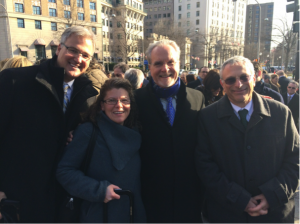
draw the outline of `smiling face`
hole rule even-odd
[[[118,124],[123,125],[125,120],[126,120],[130,113],[130,104],[126,105],[121,103],[120,101],[125,99],[130,100],[129,94],[128,93],[125,89],[121,88],[118,89],[114,88],[106,92],[106,96],[104,98],[105,101],[110,100],[118,100],[117,104],[115,105],[111,105],[104,102],[101,102],[101,107],[102,111],[104,111],[108,118],[109,118],[114,122]]]
[[[220,80],[220,82],[229,99],[233,104],[243,108],[244,107],[251,101],[255,82],[255,75],[253,75],[247,70],[245,65],[242,63],[236,63],[238,64],[230,65],[231,64],[226,65],[222,73],[222,80]],[[229,78],[236,78],[235,82],[231,85],[226,84],[225,81]],[[243,76],[242,79],[244,80],[245,76],[249,77],[249,81],[243,81],[239,77]]]
[[[164,46],[158,46],[153,49],[151,53],[151,63],[149,66],[150,71],[154,81],[158,86],[162,88],[166,88],[170,87],[174,85],[178,77],[179,72],[179,68],[178,64],[179,64],[177,56],[178,54],[172,46],[166,45]]]
[[[77,36],[73,34],[65,41],[64,45],[60,44],[59,45],[57,49],[56,55],[58,56],[57,59],[57,65],[65,69],[65,82],[68,82],[78,77],[85,72],[88,67],[89,67],[90,59],[86,60],[84,60],[80,54],[76,56],[70,54],[65,46],[74,48],[78,50],[83,53],[85,53],[89,55],[93,55],[93,43],[91,39],[80,36]]]
[[[202,80],[203,79],[204,79],[209,71],[209,68],[205,67],[204,66],[201,70],[201,72],[200,70],[198,74]]]

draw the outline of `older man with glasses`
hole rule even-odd
[[[291,111],[283,104],[274,100],[266,99],[262,97],[254,91],[254,87],[256,79],[253,65],[250,60],[240,56],[236,56],[227,60],[222,66],[220,72],[221,78],[220,83],[227,94],[217,102],[199,112],[198,129],[198,146],[195,153],[195,159],[198,175],[207,189],[204,207],[204,215],[210,223],[294,223],[294,195],[298,187],[299,169],[299,137],[293,121]]]
[[[299,83],[295,81],[290,81],[287,87],[287,92],[284,92],[282,95],[285,105],[287,105],[290,109],[292,113],[294,121],[298,131],[299,133],[299,94],[295,91],[297,91],[299,87]]]
[[[94,101],[98,93],[92,86],[91,82],[83,74],[89,66],[95,47],[95,35],[84,27],[74,26],[65,30],[63,34],[55,56],[51,59],[37,66],[3,70],[0,74],[0,193],[0,200],[4,198],[19,201],[20,205],[20,222],[37,222],[42,223],[58,221],[57,212],[57,205],[60,198],[58,193],[60,188],[57,184],[55,178],[55,171],[57,163],[62,153],[69,131],[74,130],[81,121],[81,115]],[[3,208],[0,217],[5,219],[10,212]]]

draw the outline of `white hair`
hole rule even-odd
[[[126,79],[131,83],[133,91],[134,90],[139,89],[141,85],[142,84],[144,79],[144,75],[142,71],[138,69],[131,68],[125,72],[125,79]]]

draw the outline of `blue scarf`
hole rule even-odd
[[[152,78],[152,85],[155,93],[158,98],[168,98],[173,96],[177,94],[180,87],[180,79],[178,76],[177,80],[174,85],[168,88],[162,88],[157,85],[154,81]]]

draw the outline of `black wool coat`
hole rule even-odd
[[[196,80],[191,82],[187,84],[187,87],[194,89],[200,85],[202,84],[200,80],[197,78]]]
[[[282,96],[284,100],[285,105],[287,105],[291,111],[292,113],[293,118],[297,129],[299,133],[299,95],[300,94],[296,93],[295,94],[288,104],[287,103],[287,92],[286,92],[282,94]]]
[[[171,223],[178,222],[202,222],[201,217],[201,210],[203,194],[202,185],[196,171],[194,163],[194,152],[197,141],[197,130],[196,126],[197,112],[204,107],[204,98],[202,92],[188,88],[181,82],[180,88],[177,94],[175,120],[172,128],[169,123],[160,101],[153,92],[153,88],[151,82],[144,88],[140,89],[135,92],[135,97],[138,107],[140,120],[142,127],[142,143],[140,151],[142,166],[141,174],[142,194],[142,198],[145,206],[147,217],[147,221],[152,223],[163,222],[167,222]]]
[[[294,124],[290,110],[284,105],[276,101],[262,98],[259,94],[253,92],[253,99],[254,110],[246,129],[242,126],[241,122],[235,114],[229,100],[227,94],[217,102],[200,111],[198,126],[198,146],[195,155],[195,160],[198,173],[207,190],[204,209],[209,222],[216,223],[294,223],[294,194],[298,186],[299,170],[299,137]],[[253,217],[244,211],[251,197],[256,196],[263,193],[269,204],[268,215]]]
[[[25,67],[5,70],[0,73],[0,185],[0,191],[4,191],[8,199],[17,200],[21,202],[20,219],[21,222],[56,222],[56,195],[58,187],[56,184],[55,173],[58,158],[63,150],[64,145],[69,131],[75,129],[77,125],[81,122],[80,113],[85,111],[94,100],[97,92],[92,86],[90,81],[85,77],[81,76],[75,79],[73,92],[65,114],[62,109],[63,105],[63,88],[64,70],[54,66],[57,57],[55,57],[38,66]]]

